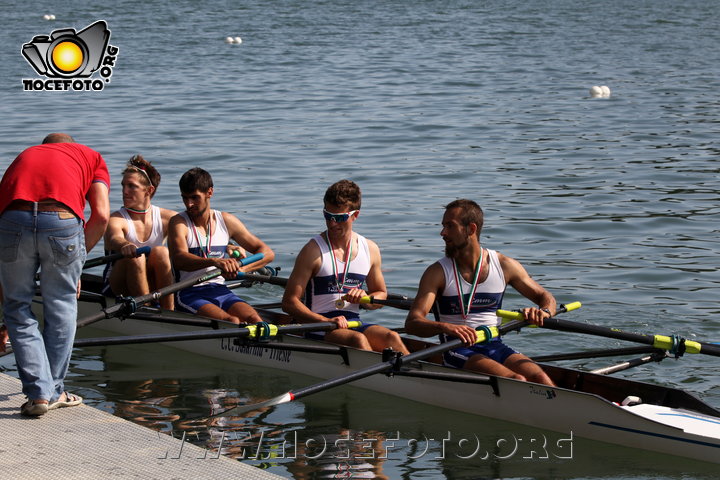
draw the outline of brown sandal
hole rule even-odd
[[[29,400],[21,406],[21,414],[25,416],[36,417],[43,415],[47,412],[49,408],[48,403],[39,403],[35,400]]]

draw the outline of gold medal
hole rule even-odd
[[[335,304],[336,308],[340,310],[344,308],[346,304],[346,303],[341,297],[340,299],[336,300]]]

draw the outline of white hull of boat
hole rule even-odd
[[[444,408],[531,426],[634,448],[638,448],[720,464],[720,418],[711,408],[684,392],[657,386],[557,367],[543,366],[560,385],[572,383],[572,388],[551,387],[508,379],[476,375],[478,379],[489,378],[489,384],[400,376],[375,375],[353,382],[356,386]],[[379,354],[343,347],[348,363],[339,354],[324,354],[268,348],[260,344],[236,344],[233,339],[223,338],[165,343],[180,349],[230,362],[277,369],[323,378],[332,378],[378,363],[381,359]],[[125,335],[134,335],[198,330],[198,327],[181,326],[151,321],[107,319],[99,322],[98,327]],[[668,404],[678,408],[647,403],[631,406],[621,406],[617,404],[628,395],[672,398]],[[297,345],[330,345],[322,342],[286,335],[275,341]],[[420,361],[416,368],[426,372],[455,373],[459,371]],[[85,307],[80,316],[97,312],[97,304],[80,304]],[[698,404],[706,409],[703,414],[691,409],[701,409]]]

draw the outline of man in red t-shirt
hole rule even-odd
[[[47,136],[42,144],[25,149],[7,169],[0,183],[0,283],[3,293],[4,318],[15,355],[19,375],[28,401],[22,406],[21,413],[28,416],[39,416],[53,409],[81,404],[82,398],[64,391],[64,378],[67,372],[76,328],[77,306],[76,292],[87,253],[102,237],[109,219],[109,191],[110,179],[107,167],[101,155],[88,147],[76,143],[68,134],[54,133]],[[35,276],[40,269],[40,288],[44,305],[44,323],[42,331],[30,308],[35,291]],[[86,199],[91,209],[90,219],[85,223],[84,212]]]

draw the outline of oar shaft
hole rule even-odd
[[[302,388],[290,393],[291,398],[295,399],[332,388],[339,385],[346,384],[379,373],[391,370],[405,364],[431,357],[436,354],[440,354],[463,345],[462,339],[456,339],[436,345],[402,356],[364,368],[346,375],[325,381],[318,384]],[[485,331],[480,329],[477,333],[477,343],[481,343],[508,332],[526,325],[526,321],[514,321],[497,328],[493,327],[488,329],[491,334],[489,339]]]
[[[374,304],[388,306],[400,309],[406,310],[410,310],[413,303],[413,299],[405,298],[396,298],[378,299],[373,296],[366,296],[361,298],[360,303],[363,304]]]
[[[286,278],[269,275],[265,275],[256,273],[252,273],[240,272],[237,278],[239,280],[249,280],[277,285],[285,287],[287,285],[288,279]]]
[[[180,332],[169,334],[151,334],[132,336],[122,336],[98,338],[79,339],[75,340],[74,347],[104,346],[114,345],[184,341],[223,338],[240,338],[244,337],[257,338],[259,334],[258,325],[250,325],[236,329],[230,328],[219,330],[207,330]],[[328,322],[323,323],[288,325],[277,326],[270,324],[270,337],[291,333],[295,334],[313,331],[327,331],[337,328],[336,324]],[[348,323],[350,328],[360,326],[363,322],[353,321]]]
[[[88,260],[84,263],[83,269],[86,269],[105,264],[113,261],[118,260],[124,257],[123,253],[118,252],[108,255]],[[145,254],[149,254],[152,248],[148,246],[137,248],[136,253],[136,257]]]
[[[634,333],[622,331],[618,329],[560,319],[556,317],[551,317],[543,320],[542,328],[568,332],[586,334],[649,345],[656,348],[679,354],[686,353],[700,353],[715,356],[720,356],[720,346],[713,344],[683,339],[671,336]],[[523,317],[520,312],[497,310],[498,316],[508,319],[515,319]],[[579,302],[566,305],[566,311],[578,308]],[[562,312],[558,308],[558,313]]]
[[[164,296],[192,286],[196,284],[202,283],[217,277],[224,273],[221,269],[215,268],[209,271],[201,273],[171,285],[159,289],[153,292],[133,298],[132,301],[137,305],[142,305],[149,302],[158,300]],[[118,303],[95,314],[78,321],[77,325],[78,329],[106,318],[110,318],[119,314],[126,308],[125,303]],[[237,261],[242,265],[246,265],[260,260],[265,257],[261,252],[242,259]]]
[[[649,345],[658,348],[671,351],[676,350],[678,346],[678,339],[675,337],[660,335],[643,334],[627,332],[612,328],[605,327],[552,318],[544,321],[543,328],[558,330],[569,332],[588,334]],[[700,353],[715,356],[720,356],[720,346],[707,343],[688,340],[684,340],[685,353]]]

